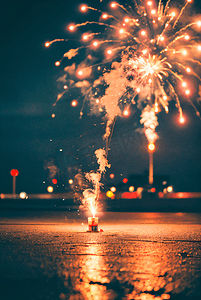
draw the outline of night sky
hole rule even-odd
[[[56,100],[59,91],[59,85],[57,79],[62,75],[62,68],[54,66],[56,60],[60,60],[64,53],[77,43],[56,43],[48,48],[43,47],[45,42],[58,38],[69,38],[69,34],[66,28],[72,21],[79,22],[86,20],[88,16],[79,13],[78,6],[82,2],[62,0],[12,0],[8,1],[2,0],[0,12],[1,58],[0,123],[0,133],[1,137],[0,148],[1,159],[0,174],[0,193],[12,193],[12,178],[9,171],[14,168],[19,170],[16,192],[26,191],[28,193],[46,192],[46,188],[51,182],[47,166],[54,165],[58,172],[54,177],[58,179],[58,186],[54,191],[62,192],[68,185],[68,180],[74,176],[80,168],[84,172],[97,168],[96,160],[93,154],[96,149],[105,146],[102,138],[105,128],[101,117],[90,116],[86,107],[82,120],[78,118],[82,104],[80,99],[76,108],[71,106],[74,94],[60,99],[56,106],[52,106]],[[201,120],[197,117],[193,108],[188,102],[181,101],[183,110],[187,121],[182,127],[178,122],[178,114],[174,104],[170,104],[170,114],[162,113],[158,115],[159,121],[157,132],[160,138],[156,143],[156,150],[154,154],[154,173],[168,175],[175,191],[201,191]],[[147,144],[145,138],[138,133],[135,129],[141,126],[137,117],[133,115],[128,119],[118,118],[116,123],[108,157],[111,168],[107,172],[104,179],[105,184],[110,182],[109,173],[115,173],[115,183],[132,174],[143,174],[148,168]],[[99,1],[86,1],[85,3],[92,6],[99,5]],[[75,33],[76,38],[79,39],[79,34]],[[56,118],[51,118],[54,112]]]

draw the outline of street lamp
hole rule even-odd
[[[150,143],[148,144],[149,160],[149,185],[152,185],[153,183],[153,154],[155,150],[155,145],[154,143]]]
[[[19,171],[16,169],[12,169],[10,172],[10,173],[13,178],[13,195],[17,194],[16,193],[16,178],[19,174]]]

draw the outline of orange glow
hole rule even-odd
[[[80,9],[81,11],[85,12],[87,10],[87,6],[86,5],[82,5]]]
[[[182,53],[183,55],[187,55],[187,51],[185,50],[183,50]]]
[[[129,110],[127,109],[126,108],[123,112],[123,116],[126,117],[128,117],[130,114]]]
[[[119,32],[121,34],[123,34],[125,32],[124,29],[120,29]]]
[[[140,88],[138,88],[136,89],[137,93],[140,93]]]
[[[54,65],[59,66],[60,64],[60,62],[58,61],[54,63],[56,64]]]
[[[185,93],[186,95],[190,95],[190,90],[186,90]]]
[[[187,85],[187,83],[186,82],[182,82],[182,87],[186,87]]]
[[[94,41],[93,44],[94,47],[97,47],[98,45],[98,41]]]
[[[112,50],[110,49],[109,49],[105,52],[110,55],[112,54]]]
[[[147,4],[149,6],[153,5],[152,4],[152,1],[148,1]]]
[[[197,48],[200,52],[201,50],[201,45],[198,45]]]
[[[125,18],[124,21],[126,23],[127,23],[131,20],[129,18]]]
[[[199,26],[201,26],[201,21],[198,21],[197,24]]]
[[[78,73],[79,76],[82,76],[83,75],[83,71],[81,70],[79,70]]]
[[[185,37],[185,40],[189,40],[190,38],[190,36],[189,35],[185,35],[184,39]]]
[[[191,71],[192,70],[188,67],[187,66],[186,70],[189,74]]]
[[[173,11],[171,14],[172,17],[175,17],[176,15],[175,11],[174,13]]]
[[[152,11],[151,9],[151,14],[156,14],[156,10],[154,8]]]
[[[67,28],[71,31],[73,31],[75,28],[75,26],[73,25],[71,25]]]
[[[104,19],[107,19],[108,17],[108,15],[106,13],[102,15],[103,20]]]
[[[146,31],[142,30],[141,33],[142,36],[145,36],[146,35]]]
[[[73,180],[71,178],[69,181],[69,184],[73,184]]]
[[[148,150],[153,151],[155,150],[155,144],[153,143],[149,143],[148,146]]]
[[[112,179],[116,176],[112,173],[110,175],[111,180]]]
[[[62,88],[67,89],[68,88],[67,85],[63,85],[65,86]]]
[[[113,4],[112,2],[110,6],[113,8],[115,8],[117,5],[117,3],[113,2]]]
[[[47,41],[45,44],[45,47],[49,47],[50,45],[49,41],[48,43]]]
[[[55,114],[52,114],[52,118],[55,118]]]
[[[72,102],[71,100],[71,106],[75,107],[75,105],[76,107],[78,103],[77,100],[73,100]]]
[[[83,40],[87,40],[89,36],[86,34],[85,33],[82,37]]]
[[[183,116],[179,118],[181,119],[179,120],[182,125],[185,121],[185,120]]]

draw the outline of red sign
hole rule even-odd
[[[10,172],[11,176],[18,176],[19,175],[19,171],[16,169],[12,169]]]
[[[52,179],[52,183],[55,184],[57,184],[57,179]]]

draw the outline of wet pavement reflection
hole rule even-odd
[[[144,224],[128,222],[124,224],[121,220],[115,220],[114,225],[109,222],[100,224],[105,232],[97,233],[86,232],[87,226],[79,221],[66,224],[33,224],[12,224],[4,222],[0,227],[1,244],[0,251],[1,264],[0,277],[0,300],[15,299],[92,299],[96,300],[131,299],[151,300],[172,299],[201,299],[201,237],[200,232],[201,226],[198,221],[183,223],[174,223],[173,218],[170,224],[164,222],[164,214],[162,222],[155,224],[146,222],[149,216],[144,216],[146,220]],[[196,215],[197,221],[200,216]]]

